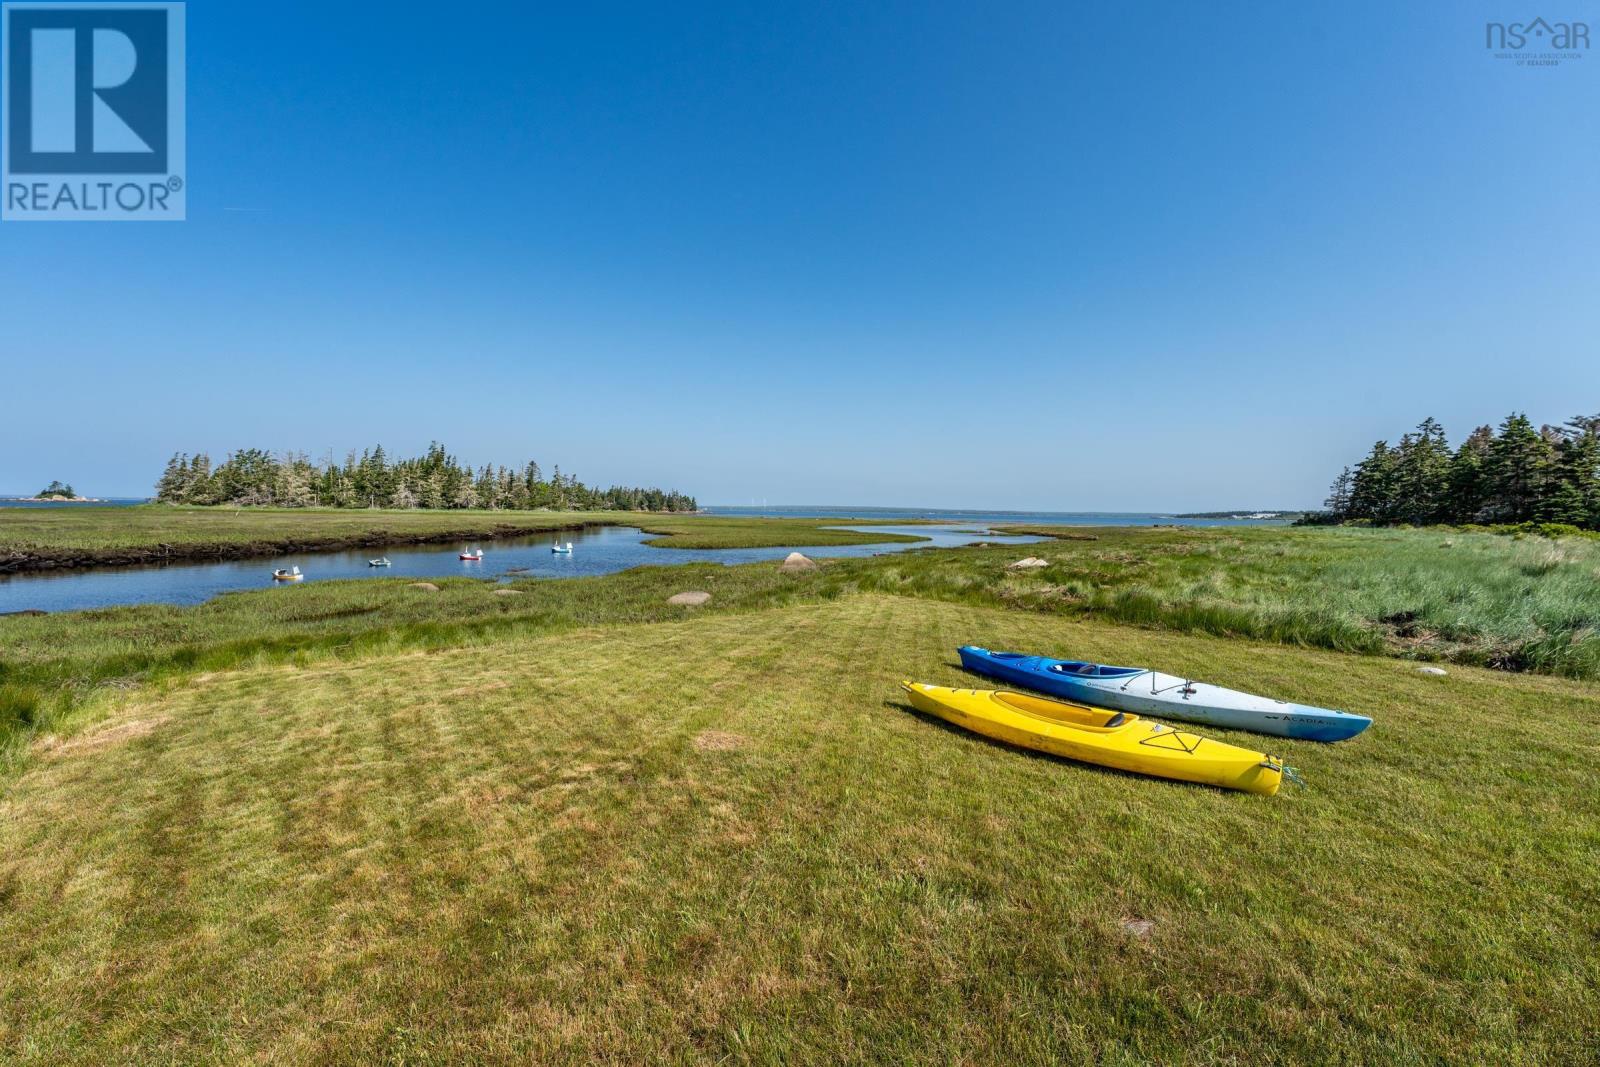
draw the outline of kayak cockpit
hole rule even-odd
[[[1101,709],[1018,693],[1001,691],[994,694],[993,699],[1010,710],[1055,724],[1080,729],[1099,731],[1119,729],[1136,721],[1139,716],[1123,712]]]
[[[1104,678],[1121,678],[1143,673],[1143,668],[1133,668],[1109,666],[1089,662],[1075,661],[1061,661],[1053,664],[1047,669],[1054,673],[1081,677]]]

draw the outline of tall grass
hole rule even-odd
[[[1253,638],[1363,653],[1376,652],[1586,678],[1600,677],[1600,539],[1508,537],[1489,533],[1350,529],[1258,529],[1102,530],[1094,541],[1064,540],[1032,551],[1051,563],[1045,570],[1008,573],[994,561],[1016,552],[1003,549],[909,554],[864,577],[864,584],[882,591],[980,602],[996,600],[1035,610],[1104,616],[1130,623]],[[1058,530],[1043,526],[1029,531],[1049,535]]]

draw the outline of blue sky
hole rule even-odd
[[[1516,67],[1485,54],[1483,22],[1528,16],[1518,4],[934,5],[251,4],[195,0],[188,5],[188,221],[180,224],[0,224],[0,490],[30,491],[56,476],[97,495],[144,494],[174,450],[422,448],[435,437],[471,462],[537,460],[592,481],[673,485],[712,503],[777,502],[1121,510],[1315,504],[1340,464],[1432,413],[1457,437],[1516,408],[1543,422],[1600,410],[1600,217],[1595,203],[1600,54],[1548,70]],[[1541,6],[1545,18],[1600,20],[1592,3]]]

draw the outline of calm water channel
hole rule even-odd
[[[997,536],[978,525],[959,527],[899,526],[843,527],[925,536],[928,541],[827,547],[816,546],[707,550],[657,548],[642,544],[647,535],[632,527],[604,527],[560,532],[561,544],[572,543],[571,555],[551,553],[552,535],[489,540],[463,545],[395,546],[357,550],[309,553],[233,561],[74,570],[0,577],[0,613],[30,610],[57,612],[141,603],[196,604],[228,591],[278,586],[287,589],[313,581],[381,577],[416,579],[461,576],[488,578],[542,577],[552,578],[607,574],[637,566],[713,562],[731,564],[780,559],[796,549],[814,557],[864,556],[923,547],[949,547],[982,542],[1027,544],[1042,538]],[[303,583],[275,583],[271,571],[296,566],[306,575]],[[481,547],[486,555],[481,563],[463,562],[457,556],[465,547]],[[393,564],[385,568],[369,567],[368,559],[384,555]]]

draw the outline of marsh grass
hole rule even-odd
[[[128,507],[82,507],[51,509],[0,508],[0,555],[62,551],[111,552],[164,546],[176,553],[199,546],[229,546],[349,539],[373,544],[432,536],[490,536],[505,529],[533,532],[585,524],[605,525],[636,517],[636,513],[614,512],[368,510],[364,509],[195,507],[154,504]]]
[[[1117,530],[1092,543],[1064,542],[1037,553],[1051,560],[1053,567],[1016,579],[1013,597],[1020,605],[1046,605],[1064,588],[1076,593],[1057,609],[1086,612],[1122,621],[1370,653],[1380,652],[1585,678],[1600,678],[1600,541],[1589,538],[1548,539],[1453,531],[1256,529]],[[928,573],[911,579],[932,589],[940,583],[939,564],[922,562]]]
[[[768,547],[794,544],[835,545],[916,541],[917,537],[890,533],[878,534],[824,529],[834,523],[866,524],[872,520],[716,517],[634,512],[594,512],[449,510],[445,511],[315,508],[240,508],[145,505],[141,506],[28,509],[0,507],[0,562],[21,570],[32,557],[87,561],[155,551],[167,558],[195,558],[247,549],[268,553],[286,546],[347,543],[375,546],[413,541],[510,536],[590,525],[635,525],[660,536],[649,543],[688,548]]]
[[[655,605],[657,574],[536,585],[525,598],[496,598],[477,583],[448,583],[426,609],[406,607],[388,583],[239,598],[288,633],[329,641],[357,615],[329,613],[367,595],[454,647],[383,643],[288,659],[199,671],[103,694],[102,718],[70,745],[43,746],[0,799],[0,1058],[14,1063],[811,1062],[1583,1063],[1592,1055],[1600,1009],[1600,923],[1589,904],[1600,854],[1600,794],[1592,788],[1600,705],[1593,685],[1465,668],[1431,679],[1398,661],[909,597],[850,593],[820,601],[835,565],[781,585],[704,567],[685,577],[738,607],[688,611]],[[1160,663],[1231,685],[1373,714],[1375,727],[1349,744],[1269,743],[1309,778],[1310,790],[1263,798],[1145,779],[1019,752],[915,715],[899,701],[898,678],[967,685],[953,648],[967,641]],[[502,601],[544,601],[510,629],[496,629]],[[113,643],[114,612],[83,639]],[[1212,730],[1218,738],[1259,747],[1264,739]]]
[[[841,517],[817,519],[660,515],[642,518],[637,524],[647,533],[658,535],[644,542],[650,545],[689,549],[707,549],[796,546],[827,546],[881,543],[902,543],[925,540],[914,535],[830,529],[836,525],[924,525],[923,520],[866,520]]]

